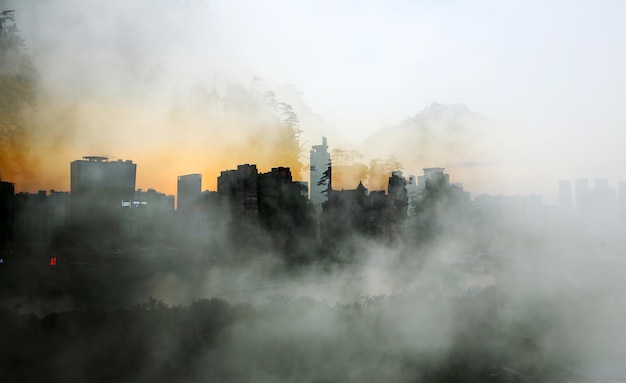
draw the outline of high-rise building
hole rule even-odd
[[[71,163],[71,191],[72,197],[82,198],[95,196],[106,199],[117,200],[116,204],[120,205],[121,200],[127,200],[132,199],[135,190],[136,174],[136,164],[133,164],[131,160],[125,160],[109,161],[108,157],[94,156],[86,156],[81,160],[76,160]]]
[[[177,193],[177,211],[185,213],[190,212],[200,199],[201,194],[202,174],[189,174],[187,175],[178,176]]]
[[[322,136],[322,144],[312,146],[312,150],[310,152],[310,190],[309,195],[312,205],[319,208],[323,202],[327,201],[328,197],[326,193],[331,181],[327,171],[331,164],[330,154],[328,151],[327,138]],[[323,174],[327,172],[326,176]]]
[[[71,175],[71,211],[72,221],[84,229],[91,230],[104,234],[119,234],[122,208],[122,202],[132,200],[135,191],[136,175],[136,165],[130,160],[109,161],[108,157],[94,156],[86,156],[81,160],[72,161],[70,165]]]
[[[256,225],[258,221],[258,171],[256,165],[245,164],[238,165],[236,170],[230,170],[222,171],[217,181],[217,192],[230,206],[232,210],[231,214],[238,219],[242,219],[249,224]]]
[[[419,190],[425,190],[427,183],[441,183],[446,186],[449,186],[449,175],[444,173],[445,168],[433,167],[435,168],[423,168],[424,174],[423,176],[418,176],[418,181],[417,185]]]
[[[0,215],[3,219],[0,219],[0,251],[13,237],[13,230],[15,215],[15,188],[13,183],[0,180]]]
[[[166,231],[170,230],[174,220],[174,196],[161,193],[153,189],[144,190],[139,189],[134,194],[133,201],[124,201],[122,204],[125,209],[122,215],[122,229],[124,238],[135,238],[140,237],[141,233],[153,235],[159,239],[166,237]]]

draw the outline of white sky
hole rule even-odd
[[[509,140],[506,161],[516,176],[504,181],[522,193],[556,193],[558,179],[608,177],[612,187],[626,179],[626,154],[623,148],[626,135],[626,114],[623,107],[626,95],[626,1],[512,1],[490,0],[462,1],[346,1],[164,0],[127,2],[123,1],[34,1],[30,2],[4,1],[4,8],[17,8],[18,25],[34,52],[66,50],[66,57],[77,47],[88,53],[85,65],[91,65],[95,57],[106,58],[111,51],[123,49],[127,62],[144,64],[159,63],[168,68],[182,68],[205,79],[215,75],[249,81],[254,74],[270,85],[296,84],[313,111],[335,125],[342,135],[359,142],[375,129],[398,122],[421,111],[432,102],[464,104],[495,122]]]

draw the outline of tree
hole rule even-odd
[[[285,154],[281,158],[288,160],[290,163],[299,165],[297,170],[298,174],[305,167],[300,160],[300,156],[303,149],[300,145],[300,136],[302,132],[299,126],[299,120],[297,115],[292,106],[284,102],[277,103],[278,115],[281,127],[280,151]]]
[[[25,162],[29,129],[26,113],[29,107],[34,107],[35,71],[31,61],[24,47],[24,40],[20,37],[15,23],[13,10],[5,10],[0,13],[0,144],[0,172],[7,173],[12,177],[25,171]]]
[[[332,189],[332,167],[331,163],[328,163],[327,169],[322,173],[322,177],[320,179],[317,184],[317,186],[322,186],[326,184],[327,188],[321,192],[324,193],[328,193],[330,189],[331,191]]]

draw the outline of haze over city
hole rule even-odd
[[[626,382],[626,235],[626,151],[622,149],[624,132],[626,4],[618,1],[461,1],[329,2],[178,0],[98,1],[94,0],[0,0],[0,357],[0,381],[301,382],[416,382],[569,383]]]
[[[26,165],[15,173],[36,172],[37,182],[5,169],[1,177],[15,181],[19,190],[68,189],[67,162],[85,155],[105,155],[139,162],[138,186],[174,194],[174,177],[179,174],[200,172],[213,181],[221,169],[252,161],[267,169],[280,163],[280,158],[263,158],[273,139],[259,141],[253,137],[261,131],[269,135],[271,129],[244,113],[209,117],[193,107],[203,93],[225,97],[234,82],[251,94],[274,91],[278,99],[293,106],[300,120],[302,143],[313,144],[328,135],[332,148],[353,149],[377,129],[397,125],[433,104],[463,104],[486,119],[480,125],[461,132],[434,132],[434,154],[416,164],[402,161],[405,172],[419,174],[423,167],[442,166],[475,194],[540,194],[555,204],[558,179],[605,177],[614,182],[626,180],[620,141],[626,117],[619,110],[624,95],[624,4],[615,1],[535,2],[395,2],[391,4],[354,2],[302,4],[285,1],[260,2],[194,1],[139,1],[135,2],[43,1],[2,1],[2,9],[15,9],[15,20],[37,73],[36,111],[22,159]],[[424,143],[414,142],[414,152],[429,150]],[[456,146],[446,145],[452,134]]]

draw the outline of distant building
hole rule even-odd
[[[296,237],[301,238],[307,235],[312,235],[313,229],[309,218],[308,205],[306,197],[306,183],[293,182],[290,167],[273,167],[270,172],[259,174],[256,165],[245,164],[238,166],[236,170],[222,171],[218,179],[218,195],[220,200],[228,209],[229,228],[231,237],[235,238],[238,245],[271,246],[276,249],[287,251],[293,250],[296,241]]]
[[[0,216],[3,217],[0,221],[0,250],[6,246],[13,238],[13,232],[15,216],[15,189],[13,183],[0,180]]]
[[[86,156],[81,160],[74,161],[70,164],[71,176],[71,192],[74,197],[81,197],[88,196],[92,193],[96,195],[104,195],[109,198],[120,197],[119,200],[132,198],[135,189],[136,173],[136,164],[133,164],[131,160],[125,160],[109,161],[108,157],[94,156]]]
[[[594,189],[591,193],[591,201],[593,212],[593,217],[595,221],[605,221],[613,218],[617,215],[616,211],[614,191],[609,186],[609,180],[606,178],[594,178]]]
[[[390,208],[393,210],[393,217],[405,218],[407,215],[408,195],[407,190],[407,182],[401,171],[394,171],[388,180],[388,192]]]
[[[449,185],[449,175],[444,173],[445,168],[433,167],[435,168],[423,168],[424,174],[423,176],[418,176],[418,180],[417,185],[419,190],[424,190],[428,182],[435,182],[439,181],[444,182],[446,186]]]
[[[130,201],[134,197],[136,178],[136,165],[130,160],[109,161],[108,157],[94,156],[87,156],[80,160],[73,161],[70,165],[71,175],[71,215],[74,225],[81,231],[80,235],[92,242],[112,241],[108,238],[114,238],[120,234],[121,226],[122,201]]]
[[[594,187],[596,191],[608,191],[609,189],[609,182],[607,178],[595,178],[594,181]]]
[[[189,174],[187,175],[179,176],[177,186],[177,203],[176,210],[182,213],[187,213],[191,211],[195,204],[197,204],[201,195],[202,185],[202,174]]]
[[[325,177],[324,174],[329,168],[331,164],[331,159],[330,154],[328,151],[327,138],[323,136],[321,145],[313,145],[310,154],[310,181],[309,185],[310,189],[309,196],[312,205],[317,208],[320,208],[323,202],[327,201],[328,197],[326,192],[329,187],[330,177]]]
[[[361,182],[354,190],[329,191],[328,200],[324,203],[320,222],[321,242],[327,248],[340,250],[344,246],[351,246],[350,238],[355,235],[362,235],[381,239],[389,242],[401,234],[401,226],[407,216],[408,195],[406,187],[407,183],[401,172],[395,171],[388,180],[389,195],[383,191],[377,191],[369,192]]]
[[[236,170],[228,170],[222,171],[217,181],[217,192],[231,208],[232,218],[248,224],[256,226],[258,223],[258,171],[256,165],[245,164],[238,165]]]
[[[15,197],[16,209],[16,215],[14,224],[15,234],[15,238],[21,247],[26,247],[32,249],[41,249],[49,246],[54,239],[65,227],[69,220],[70,202],[70,194],[67,192],[58,192],[51,190],[49,195],[43,190],[36,193],[21,192]]]
[[[122,217],[123,226],[122,231],[123,237],[132,239],[140,237],[151,240],[162,239],[173,224],[174,214],[174,196],[160,193],[153,189],[148,189],[146,192],[139,188],[134,194],[133,199],[128,201],[122,201],[122,206],[124,209]]]

